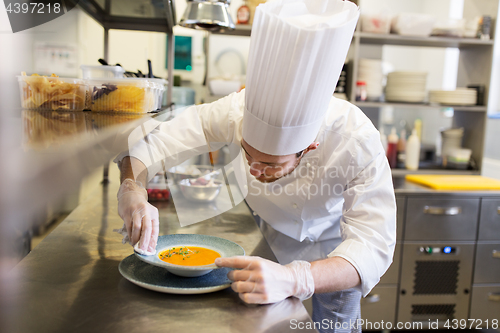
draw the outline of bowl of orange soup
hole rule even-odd
[[[233,242],[223,238],[213,236],[197,234],[175,234],[159,236],[156,249],[156,254],[150,256],[142,255],[136,252],[135,255],[141,260],[152,265],[162,267],[172,274],[185,277],[196,277],[204,275],[218,268],[214,263],[216,258],[221,257],[228,257],[245,255],[244,249],[239,245]]]

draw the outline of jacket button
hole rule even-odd
[[[252,213],[254,214],[252,215],[257,216],[257,213],[255,212]]]
[[[305,164],[307,165],[306,166],[309,168],[311,165],[309,162]]]
[[[292,206],[293,208],[297,209],[298,207],[298,205],[294,203]]]

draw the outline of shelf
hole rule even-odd
[[[249,37],[251,34],[251,25],[237,25],[236,24],[235,29],[222,29],[219,31],[210,32],[213,34],[219,34],[237,36],[244,36]]]
[[[433,109],[452,108],[456,111],[463,111],[484,112],[488,111],[486,106],[452,106],[436,105],[416,103],[411,103],[379,102],[361,102],[357,101],[352,103],[361,108],[365,107],[366,108],[377,108],[389,106],[393,107],[402,108],[412,108],[429,109]]]
[[[360,43],[363,44],[392,45],[424,47],[476,47],[480,46],[489,47],[493,47],[494,40],[484,40],[469,38],[440,37],[436,36],[423,37],[403,36],[392,34],[380,34],[361,32],[355,32],[355,36],[360,38]]]

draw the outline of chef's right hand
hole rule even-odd
[[[120,186],[118,193],[118,214],[123,219],[130,241],[133,246],[139,241],[138,248],[146,252],[155,253],[156,247],[159,232],[159,216],[157,208],[151,205],[148,201],[148,195],[146,189],[140,184],[131,179],[125,179]]]

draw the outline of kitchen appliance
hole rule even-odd
[[[188,28],[209,30],[212,31],[217,31],[226,28],[234,29],[235,26],[228,12],[228,8],[231,0],[187,0],[187,7],[178,25]]]
[[[437,242],[422,241],[418,242],[405,242],[403,249],[403,255],[398,315],[398,322],[421,322],[425,328],[429,321],[438,321],[441,327],[448,320],[459,319],[468,319],[468,309],[474,253],[474,244],[453,241],[447,242]]]

